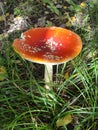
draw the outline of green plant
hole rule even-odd
[[[14,32],[6,37],[0,38],[0,42],[2,45],[2,47],[0,43],[0,66],[4,66],[6,71],[7,76],[0,82],[0,129],[5,130],[33,130],[31,129],[38,130],[70,130],[68,129],[77,130],[97,130],[98,126],[98,42],[97,44],[98,39],[98,35],[97,31],[98,25],[97,13],[98,7],[97,9],[98,4],[97,0],[91,1],[88,4],[88,0],[84,2],[88,5],[80,10],[88,16],[85,22],[85,26],[77,26],[74,24],[70,23],[70,26],[67,26],[67,28],[71,29],[78,33],[82,37],[83,41],[83,48],[81,54],[76,58],[72,61],[65,64],[60,65],[56,68],[54,68],[54,71],[58,72],[57,76],[57,82],[52,83],[53,88],[54,89],[48,92],[43,86],[44,82],[42,78],[43,77],[42,68],[43,70],[43,65],[40,66],[36,64],[33,64],[27,61],[25,61],[14,52],[11,45],[16,37],[19,37],[22,31],[18,33]],[[67,8],[65,11],[62,7],[60,17],[55,13],[51,12],[49,8],[43,4],[43,1],[29,1],[32,2],[32,8],[35,10],[30,15],[29,20],[32,15],[33,19],[31,19],[32,23],[28,23],[33,27],[37,26],[37,21],[36,23],[38,17],[46,16],[46,20],[51,21],[51,23],[45,23],[51,25],[61,25],[62,22],[65,25],[66,18],[72,22],[71,16],[75,15],[79,12],[74,10],[70,10],[75,8],[68,8],[71,6],[79,6],[79,3],[75,3],[75,5],[66,2]],[[57,127],[56,121],[64,117],[68,114],[72,115],[72,120],[69,124]],[[7,10],[12,5],[15,9],[20,4],[13,4],[13,0],[9,0],[9,5],[4,9]],[[54,3],[52,0],[53,5],[59,3],[59,0],[54,0],[58,3]],[[48,15],[43,13],[45,10],[48,11]],[[65,5],[65,1],[61,0],[62,4]],[[1,24],[4,29],[5,29],[5,25]],[[64,15],[64,11],[69,15]],[[63,20],[61,19],[61,15],[63,15]],[[53,80],[55,81],[55,75]]]

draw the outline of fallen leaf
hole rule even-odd
[[[56,123],[57,127],[58,127],[62,126],[67,125],[72,122],[72,118],[71,114],[69,114],[63,117],[58,119]]]
[[[66,72],[64,77],[66,78],[64,79],[68,79],[69,78],[69,74],[70,73]]]
[[[83,8],[87,7],[86,6],[86,3],[84,2],[83,2],[79,5]]]
[[[0,69],[0,81],[2,81],[6,78],[7,74],[6,69],[4,66],[1,66]]]
[[[0,21],[5,21],[6,17],[9,16],[9,13],[4,14],[6,15],[1,15],[0,17]]]
[[[66,26],[70,26],[71,25],[70,21],[69,21],[65,23]]]

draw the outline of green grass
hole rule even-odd
[[[12,47],[13,40],[17,37],[19,37],[22,31],[18,31],[14,32],[8,37],[4,38],[0,38],[3,45],[0,52],[0,68],[5,66],[5,71],[3,74],[1,69],[0,72],[0,79],[2,76],[2,80],[0,80],[0,129],[3,130],[64,130],[97,130],[98,126],[98,42],[98,13],[97,15],[98,9],[98,1],[94,0],[90,2],[85,1],[87,5],[85,8],[81,8],[79,2],[75,3],[74,1],[70,0],[69,2],[62,0],[61,1],[55,0],[49,2],[50,0],[37,1],[33,1],[29,0],[28,5],[25,12],[23,9],[25,7],[21,6],[23,1],[19,2],[17,6],[13,5],[14,15],[18,15],[22,16],[23,15],[28,16],[32,19],[32,18],[36,18],[35,19],[32,24],[28,22],[29,27],[28,28],[37,26],[37,19],[43,16],[43,10],[49,13],[44,14],[46,17],[45,26],[53,25],[57,26],[61,26],[62,24],[67,28],[72,30],[79,34],[82,38],[83,42],[83,48],[81,54],[73,60],[58,66],[53,69],[58,73],[54,75],[54,80],[56,79],[57,81],[50,84],[53,89],[49,91],[44,88],[44,82],[43,78],[44,70],[44,66],[42,65],[23,60],[19,55],[15,53]],[[72,121],[68,125],[60,126],[62,127],[57,127],[56,123],[58,119],[67,115],[68,114],[72,115]],[[75,16],[81,20],[77,23],[72,21],[70,17]],[[9,11],[10,6],[14,4],[13,1],[9,0],[8,5],[5,12]],[[84,19],[78,16],[81,11],[84,15]],[[66,27],[66,22],[70,21],[70,25]],[[68,5],[67,10],[62,7]],[[61,9],[57,5],[61,4]],[[66,73],[69,75],[66,78]],[[31,17],[33,13],[33,17]]]

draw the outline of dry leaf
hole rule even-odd
[[[84,2],[83,2],[79,5],[83,8],[87,7],[86,6],[86,3]]]
[[[57,127],[67,125],[72,122],[72,116],[69,114],[57,120],[56,125],[57,123]]]
[[[6,17],[9,16],[9,13],[4,14],[6,15],[1,15],[0,17],[0,21],[5,21]]]
[[[69,78],[69,74],[70,73],[66,72],[64,77],[66,78],[64,79],[68,79]]]
[[[0,69],[0,81],[2,81],[6,78],[7,74],[6,69],[4,66],[1,66]]]

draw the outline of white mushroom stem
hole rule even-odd
[[[45,64],[45,71],[44,76],[45,84],[45,88],[49,90],[51,89],[49,85],[48,85],[51,81],[52,83],[53,77],[53,65],[49,64]]]

